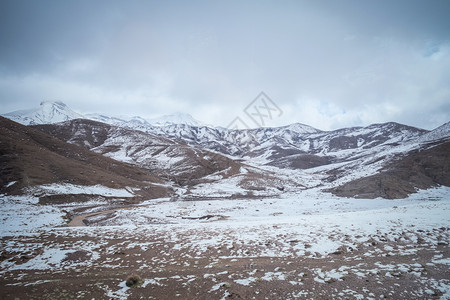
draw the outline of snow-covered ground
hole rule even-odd
[[[450,220],[450,187],[441,187],[423,191],[401,200],[339,198],[313,188],[295,193],[286,193],[280,198],[189,201],[164,199],[150,200],[135,206],[89,217],[90,227],[65,227],[68,221],[62,207],[39,205],[38,198],[31,196],[1,196],[0,233],[2,240],[2,253],[28,253],[26,262],[14,258],[3,260],[0,265],[1,276],[18,272],[25,276],[34,270],[53,272],[76,272],[85,268],[125,268],[132,263],[138,271],[144,272],[152,263],[159,266],[153,277],[145,279],[142,288],[163,288],[180,281],[185,286],[196,280],[208,281],[212,285],[205,292],[227,296],[229,282],[240,288],[253,287],[262,283],[283,282],[293,288],[292,299],[315,295],[311,289],[302,288],[306,276],[303,271],[289,269],[289,265],[299,259],[315,260],[327,258],[328,266],[315,265],[306,269],[313,283],[327,286],[334,282],[342,282],[353,276],[362,280],[377,279],[375,283],[383,286],[383,278],[398,278],[412,275],[420,285],[411,295],[418,298],[437,295],[444,299],[450,299],[450,278],[426,278],[427,270],[449,266],[450,259],[442,247],[448,247]],[[239,273],[222,271],[222,260],[231,265],[240,260],[257,260],[264,258],[287,260],[285,267],[262,271],[250,265]],[[190,275],[159,276],[167,266],[193,267],[203,260],[204,276]],[[335,289],[334,297],[375,298],[373,289],[346,289]],[[126,299],[133,290],[119,282],[115,289],[110,285],[102,287],[109,298]],[[127,197],[127,191],[105,190],[98,187],[92,189]],[[432,254],[426,265],[418,260],[425,249]],[[45,286],[46,281],[40,277],[39,281],[30,280],[25,284]],[[87,203],[63,206],[70,211]],[[344,255],[339,265],[333,264],[336,255]],[[62,188],[46,186],[46,190],[50,193]],[[394,287],[384,296],[395,296]],[[145,253],[152,253],[149,260],[144,259]],[[229,277],[226,282],[221,281],[225,275]],[[71,186],[70,191],[75,193],[77,189]],[[129,252],[136,254],[118,255]]]
[[[385,235],[387,239],[394,240],[406,232],[418,230],[431,230],[438,227],[450,227],[450,188],[443,187],[420,192],[406,199],[397,200],[375,199],[361,199],[341,198],[311,190],[289,195],[278,199],[240,200],[171,201],[164,199],[147,201],[132,209],[118,210],[112,218],[100,222],[99,225],[110,226],[117,224],[142,228],[154,223],[151,230],[163,230],[171,233],[174,242],[180,232],[194,231],[198,234],[192,234],[190,240],[176,246],[182,248],[198,248],[204,251],[207,247],[216,245],[219,239],[221,243],[240,243],[244,244],[265,242],[271,240],[278,245],[278,252],[258,253],[258,255],[291,255],[293,249],[297,255],[325,255],[333,252],[343,245],[355,248],[355,243],[366,241],[370,235]],[[303,241],[293,247],[291,241]],[[353,242],[344,241],[344,236]]]
[[[371,234],[399,235],[403,232],[418,229],[425,230],[443,226],[450,226],[450,187],[440,187],[423,191],[401,200],[341,198],[312,189],[284,195],[279,198],[189,201],[164,199],[149,200],[131,208],[116,210],[112,216],[107,219],[97,216],[88,219],[98,226],[129,226],[143,229],[150,227],[154,230],[167,231],[175,234],[192,230],[200,232],[179,247],[207,247],[217,242],[205,237],[211,235],[218,239],[248,243],[249,241],[258,242],[272,239],[281,245],[278,255],[283,254],[283,248],[293,240],[301,240],[305,242],[293,248],[300,256],[308,252],[313,256],[317,253],[324,255],[333,252],[340,246],[346,243],[340,239],[341,235],[349,235],[355,237],[354,241],[361,241]],[[48,230],[57,227],[61,230],[90,230],[84,229],[63,228],[66,223],[65,214],[59,206],[39,205],[38,198],[31,196],[1,196],[0,218],[2,222],[0,229],[1,236],[18,235]],[[113,195],[121,197],[133,196],[126,190],[115,190],[96,186],[83,191],[87,193]],[[44,190],[51,194],[64,189],[76,194],[82,192],[75,186],[42,186],[39,190]],[[65,211],[82,206],[74,203],[64,205]],[[93,201],[82,205],[89,206],[105,204]],[[278,239],[283,235],[283,240]]]
[[[58,227],[65,226],[68,221],[66,217],[68,211],[75,209],[80,207],[80,203],[66,203],[63,205],[41,205],[39,202],[39,197],[53,195],[78,195],[83,194],[92,196],[92,200],[83,203],[82,207],[95,207],[100,210],[102,206],[109,204],[103,201],[94,198],[97,196],[125,198],[134,197],[132,188],[122,189],[113,189],[101,185],[89,186],[82,186],[70,184],[50,184],[33,187],[27,190],[27,195],[8,196],[0,195],[0,236],[37,234],[43,230],[48,230],[54,227]]]
[[[61,226],[66,223],[63,218],[65,214],[60,209],[53,207],[40,205],[38,204],[39,198],[31,196],[6,196],[0,195],[0,237],[12,235],[21,235],[36,234],[41,230],[47,230],[57,226]]]

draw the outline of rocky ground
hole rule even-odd
[[[30,201],[19,210],[7,212],[10,202],[20,198],[2,197],[3,210],[2,219],[0,299],[384,299],[450,299],[450,250],[448,245],[450,230],[448,187],[417,194],[415,198],[399,200],[359,200],[304,193],[277,199],[245,200],[171,201],[167,199],[145,202],[140,205],[93,214],[92,202],[83,210],[78,206],[56,206],[40,205]],[[127,276],[136,273],[142,279],[133,287],[126,287]],[[74,213],[78,214],[82,226],[74,227],[67,226]],[[55,220],[44,223],[33,222],[33,218],[53,215]],[[12,224],[12,212],[17,223]],[[38,212],[46,210],[47,215]]]
[[[220,242],[203,250],[182,248],[178,246],[185,239],[189,239],[189,235],[182,235],[178,243],[167,241],[166,236],[150,229],[142,230],[125,230],[116,228],[107,230],[69,231],[56,230],[34,237],[3,238],[2,266],[1,299],[221,299],[378,299],[382,298],[395,299],[447,299],[449,295],[449,272],[450,254],[448,245],[408,241],[399,242],[388,240],[380,242],[381,237],[370,236],[365,243],[358,244],[351,251],[347,246],[327,255],[295,255],[294,245],[301,242],[292,240],[293,248],[283,250],[292,254],[278,256],[278,241],[271,240],[263,244],[240,244]],[[126,277],[134,272],[143,279],[137,286],[129,288],[125,284]],[[426,237],[444,236],[448,240],[449,228],[443,228],[423,233]],[[256,254],[262,250],[273,252],[274,256],[260,256]]]

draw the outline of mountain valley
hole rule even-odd
[[[0,118],[0,194],[1,244],[0,249],[1,299],[80,299],[351,299],[450,299],[450,217],[450,122],[430,131],[392,122],[367,126],[324,131],[299,123],[281,127],[234,130],[206,125],[185,114],[148,120],[138,117],[115,117],[98,114],[82,115],[61,102],[43,102],[39,108],[3,114]],[[132,274],[140,275],[135,285],[128,286],[126,280]]]

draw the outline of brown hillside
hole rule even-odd
[[[401,159],[390,164],[381,170],[379,174],[355,180],[330,190],[333,194],[345,197],[372,198],[381,197],[391,199],[406,198],[410,193],[415,193],[417,189],[426,189],[435,186],[441,185],[450,186],[450,142],[446,142],[437,146],[423,150],[417,150],[410,153]]]
[[[18,193],[25,187],[58,182],[62,182],[80,185],[102,185],[113,188],[122,188],[127,187],[141,188],[140,196],[150,198],[168,196],[170,192],[168,188],[151,184],[154,183],[158,184],[165,183],[161,179],[140,168],[105,157],[78,146],[66,143],[40,131],[0,117],[0,193]],[[9,187],[5,187],[12,181],[18,181]]]

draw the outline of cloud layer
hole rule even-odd
[[[181,111],[186,112],[205,122],[225,126],[237,116],[245,117],[243,110],[263,90],[283,111],[282,116],[272,119],[268,125],[274,126],[300,122],[325,130],[380,122],[393,121],[430,129],[450,120],[450,3],[446,1],[248,1],[50,1],[8,1],[0,2],[0,112],[36,106],[41,100],[61,100],[79,112],[101,112],[118,115],[125,114],[149,117]]]

